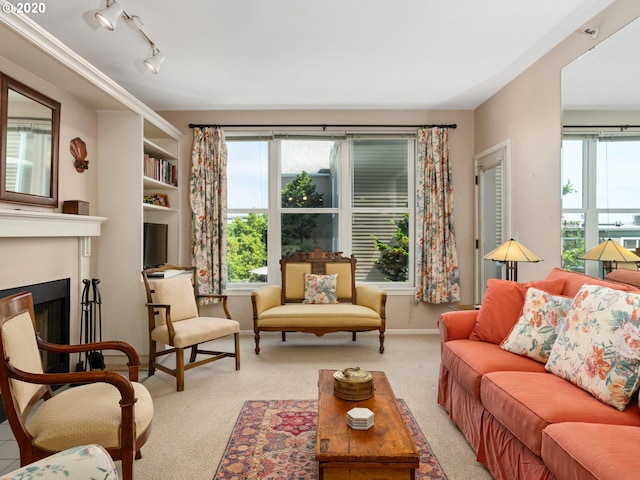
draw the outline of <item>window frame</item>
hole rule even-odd
[[[379,285],[390,291],[401,292],[412,291],[415,284],[415,174],[417,152],[414,134],[401,133],[385,135],[375,134],[349,134],[338,138],[334,135],[319,136],[315,134],[312,138],[307,134],[287,134],[283,139],[303,140],[307,139],[322,140],[332,140],[340,142],[338,181],[338,206],[314,209],[288,208],[281,207],[281,191],[284,187],[281,183],[281,137],[273,135],[269,136],[250,135],[228,131],[225,135],[227,142],[268,141],[268,205],[266,209],[238,209],[228,208],[228,214],[257,213],[266,213],[268,223],[267,244],[276,248],[267,248],[267,265],[278,267],[268,269],[266,282],[228,282],[227,287],[230,292],[237,292],[251,290],[267,285],[279,285],[281,280],[279,264],[281,256],[281,214],[286,213],[317,213],[338,215],[338,248],[346,257],[352,254],[352,220],[354,213],[409,214],[409,271],[408,280],[404,282],[394,282],[384,281],[376,282],[358,281],[359,284]],[[408,204],[406,208],[388,207],[383,209],[370,207],[353,207],[352,187],[353,187],[352,145],[353,139],[395,139],[408,141],[407,156],[407,186]]]
[[[640,137],[637,132],[616,134],[608,133],[598,134],[594,132],[564,132],[562,136],[562,144],[566,140],[581,140],[583,145],[582,152],[582,206],[578,208],[564,208],[561,198],[561,218],[566,214],[582,214],[584,219],[584,241],[586,250],[601,243],[599,219],[600,215],[615,214],[632,214],[640,212],[640,203],[636,209],[632,207],[618,208],[599,208],[597,202],[598,179],[597,174],[597,162],[598,144],[614,137],[618,140],[627,141],[637,141],[640,145]],[[584,261],[584,272],[589,275],[599,277],[601,268],[600,262]],[[566,180],[563,172],[560,188],[562,189]],[[564,253],[564,245],[561,245],[561,257]]]

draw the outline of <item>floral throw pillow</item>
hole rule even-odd
[[[527,292],[523,309],[521,315],[508,336],[500,345],[504,350],[528,357],[542,363],[546,362],[550,352],[557,338],[557,327],[559,318],[564,318],[571,309],[573,300],[572,298],[554,295],[539,289],[531,287]]]
[[[336,291],[337,278],[338,274],[322,275],[304,273],[305,289],[305,295],[302,303],[323,304],[333,304],[338,303]]]
[[[639,384],[640,352],[640,295],[594,285],[583,285],[574,298],[572,310],[565,319],[560,319],[558,327],[558,337],[551,351],[545,369],[569,381],[590,393],[603,402],[623,411]]]

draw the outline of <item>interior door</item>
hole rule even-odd
[[[482,257],[508,239],[510,228],[510,163],[511,147],[509,139],[475,156],[476,188],[476,257],[475,290],[474,303],[481,303],[486,287],[487,280],[491,278],[502,278],[502,264],[488,260]]]

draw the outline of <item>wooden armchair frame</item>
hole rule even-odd
[[[113,459],[122,461],[123,480],[132,480],[134,458],[141,458],[140,449],[150,435],[151,425],[143,432],[136,432],[135,413],[136,398],[132,382],[138,382],[139,357],[134,347],[126,342],[116,341],[107,341],[76,345],[60,345],[44,342],[36,332],[36,340],[39,349],[49,352],[68,354],[93,351],[116,350],[127,355],[129,379],[119,373],[111,371],[97,371],[66,373],[31,373],[16,368],[6,354],[2,329],[0,328],[0,389],[3,404],[12,431],[19,446],[21,467],[46,457],[56,452],[41,449],[33,443],[33,437],[26,428],[26,420],[40,400],[45,402],[54,397],[51,385],[72,384],[83,384],[99,382],[109,383],[118,389],[121,399],[120,448],[106,448]],[[36,331],[34,308],[31,293],[22,292],[0,300],[0,326],[15,316],[28,311]],[[10,379],[41,385],[36,394],[32,396],[26,408],[21,412],[14,396]]]
[[[239,329],[234,335],[235,352],[216,351],[199,348],[199,344],[190,345],[191,350],[189,364],[185,366],[184,357],[184,349],[174,346],[174,339],[176,334],[174,323],[171,319],[171,305],[154,302],[155,291],[152,285],[153,275],[165,272],[169,270],[178,270],[190,275],[199,316],[200,314],[200,299],[209,298],[219,301],[224,312],[226,319],[233,320],[228,307],[228,296],[223,294],[199,294],[195,265],[190,267],[167,264],[160,267],[141,271],[146,291],[148,318],[149,346],[149,365],[148,376],[154,375],[156,368],[176,378],[177,391],[184,391],[184,377],[185,371],[227,357],[235,358],[235,369],[240,370],[240,356]],[[152,337],[152,333],[158,324],[157,318],[160,314],[160,310],[164,310],[169,336],[169,344],[170,348],[157,351],[157,343]],[[160,363],[157,359],[163,355],[175,354],[176,362],[176,368],[172,369]],[[203,359],[196,361],[198,354],[206,355]]]

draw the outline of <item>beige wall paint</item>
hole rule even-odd
[[[450,149],[453,166],[455,224],[460,262],[462,301],[470,304],[473,300],[473,256],[474,252],[473,223],[473,135],[474,127],[473,112],[469,111],[373,110],[324,111],[316,110],[299,110],[276,111],[259,110],[255,111],[168,111],[159,113],[186,134],[181,146],[182,167],[180,174],[181,185],[187,185],[192,135],[189,123],[226,124],[407,124],[414,125],[438,123],[456,123],[458,128],[450,132]],[[448,307],[428,305],[414,302],[410,292],[390,292],[387,307],[387,329],[435,329],[438,315]],[[240,321],[242,330],[253,330],[250,292],[244,292],[231,297],[230,308],[235,319]],[[190,262],[189,241],[189,217],[187,189],[183,189],[184,198],[180,201],[184,208],[182,220],[183,247],[182,262]]]
[[[537,264],[523,265],[519,270],[519,280],[524,281],[544,277],[551,268],[561,266],[560,244],[561,199],[560,190],[560,155],[562,118],[561,99],[561,68],[582,54],[640,15],[640,3],[636,0],[618,0],[584,27],[600,26],[600,36],[596,39],[581,33],[573,34],[482,105],[475,112],[475,153],[481,152],[507,139],[512,140],[512,234],[516,231],[520,241],[546,260]]]

